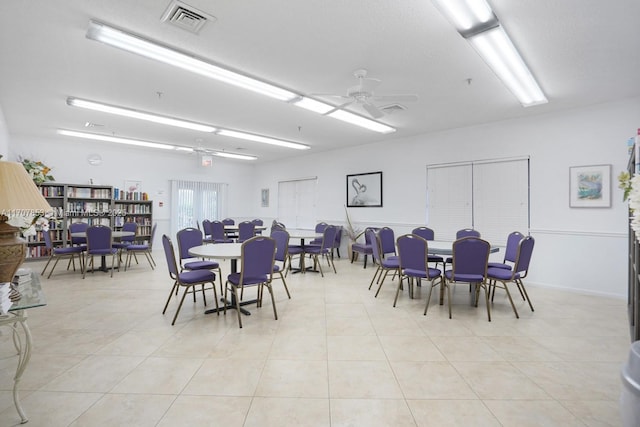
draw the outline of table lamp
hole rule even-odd
[[[0,161],[0,284],[12,281],[17,270],[26,258],[26,241],[19,236],[20,229],[7,223],[9,216],[15,215],[26,216],[25,213],[35,214],[48,212],[52,209],[21,163]]]

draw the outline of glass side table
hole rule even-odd
[[[25,414],[20,402],[18,389],[21,378],[27,366],[31,356],[32,340],[31,333],[27,324],[27,309],[38,307],[45,306],[46,302],[37,273],[32,272],[30,281],[18,285],[18,289],[22,297],[13,303],[6,315],[0,315],[0,326],[6,326],[12,329],[14,347],[17,351],[18,361],[16,372],[14,379],[13,394],[14,402],[22,423],[26,423],[28,419]]]

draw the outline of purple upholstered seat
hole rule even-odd
[[[77,256],[79,260],[81,271],[83,268],[83,253],[86,248],[81,246],[55,247],[54,246],[51,239],[50,231],[47,230],[42,232],[45,242],[46,248],[49,250],[50,254],[49,258],[41,274],[43,276],[50,262],[54,259],[56,260],[51,269],[47,278],[50,278],[52,273],[60,259],[65,258],[69,258],[69,263],[67,266],[67,271],[72,264],[74,272],[75,270],[75,257]]]
[[[389,272],[393,271],[395,277],[395,273],[399,273],[399,258],[396,256],[384,258],[381,255],[381,247],[380,234],[372,230],[367,230],[366,233],[370,233],[370,240],[372,243],[372,256],[373,262],[378,266],[371,280],[369,288],[370,290],[375,280],[379,285],[374,297],[377,297],[386,278]]]
[[[490,262],[488,265],[489,268],[500,268],[510,270],[515,262],[516,261],[519,244],[520,242],[525,236],[519,232],[516,231],[509,234],[507,241],[505,250],[505,254],[503,263]]]
[[[357,254],[364,254],[364,269],[367,265],[367,257],[372,254],[373,249],[372,248],[372,243],[369,239],[371,238],[367,236],[366,231],[370,229],[377,232],[379,228],[372,227],[368,227],[365,231],[365,243],[354,242],[351,247],[352,254],[351,255],[351,264],[355,261]]]
[[[324,277],[321,262],[321,258],[325,258],[334,271],[334,273],[337,273],[331,254],[331,252],[334,246],[335,242],[336,226],[330,225],[324,229],[322,243],[320,246],[305,246],[304,249],[305,254],[311,255],[314,259],[314,267],[318,267],[322,277]]]

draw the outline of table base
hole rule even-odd
[[[209,314],[213,313],[222,312],[226,309],[234,309],[234,310],[238,308],[233,300],[229,301],[221,297],[220,301],[224,304],[218,308],[209,309],[205,311],[205,314]],[[257,299],[255,300],[240,301],[240,312],[245,315],[252,315],[248,310],[242,308],[242,306],[250,304],[257,303],[258,301]]]

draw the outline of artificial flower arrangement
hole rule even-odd
[[[36,161],[28,159],[22,158],[21,157],[20,161],[30,175],[33,180],[35,184],[39,185],[45,182],[55,180],[53,176],[49,174],[51,170],[51,168],[47,166],[40,161]]]
[[[628,200],[631,219],[631,228],[640,236],[640,174],[635,174],[631,177],[630,173],[625,171],[619,174],[618,178],[619,184],[619,188],[623,190],[623,202]]]

